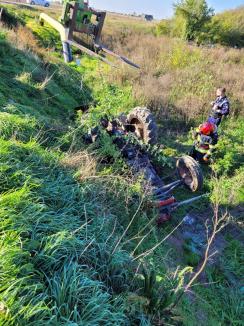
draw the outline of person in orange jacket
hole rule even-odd
[[[218,138],[217,127],[216,125],[208,121],[202,124],[193,132],[194,144],[193,148],[190,154],[192,157],[198,161],[208,163],[213,153],[216,148],[218,142]]]

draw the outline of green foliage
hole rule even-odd
[[[227,237],[227,241],[228,241],[226,248],[225,248],[223,257],[221,258],[222,262],[223,265],[226,266],[226,272],[234,274],[235,276],[236,277],[241,279],[243,275],[244,271],[243,261],[244,257],[244,249],[243,245],[239,240],[231,238],[232,237]]]
[[[242,326],[242,311],[241,294],[238,288],[219,285],[218,286],[211,284],[207,287],[199,286],[195,288],[195,292],[198,299],[198,304],[192,304],[191,299],[184,298],[184,302],[182,306],[182,316],[184,316],[184,325],[193,326],[197,324],[202,325],[206,324],[210,326],[223,325],[231,325]],[[212,282],[213,281],[210,277],[209,281]]]
[[[155,29],[155,33],[157,36],[164,35],[170,35],[171,33],[171,21],[169,20],[162,20],[156,25]]]
[[[213,166],[215,172],[221,174],[227,175],[231,175],[235,170],[243,164],[243,143],[242,143],[244,132],[244,121],[241,117],[236,124],[233,120],[229,120],[221,126],[220,133],[220,138],[217,146],[218,150],[216,153],[216,160]],[[232,124],[234,124],[236,128],[232,128]]]
[[[201,257],[197,251],[196,253],[196,250],[194,246],[191,241],[189,241],[189,240],[185,242],[183,246],[184,254],[184,259],[186,262],[188,266],[197,267],[200,262],[201,258]]]
[[[20,324],[31,325],[33,320],[38,320],[44,324],[54,321],[58,324],[64,321],[75,322],[79,324],[86,322],[91,325],[98,325],[105,320],[109,324],[118,322],[122,324],[127,317],[123,313],[123,303],[119,304],[119,298],[113,302],[109,289],[114,292],[122,292],[130,288],[129,279],[129,271],[130,259],[128,255],[117,251],[112,255],[113,237],[109,239],[115,220],[111,215],[103,218],[104,202],[99,199],[100,195],[104,196],[104,191],[93,182],[81,185],[77,184],[70,173],[62,168],[59,155],[54,152],[47,151],[35,142],[24,144],[20,142],[1,140],[0,152],[1,170],[0,176],[1,184],[0,219],[0,227],[5,236],[1,238],[1,254],[4,258],[0,264],[1,291],[0,300],[8,313],[1,314],[1,322],[7,325],[18,322]],[[121,200],[120,213],[126,215]]]
[[[50,64],[46,67],[44,62],[40,62],[35,56],[30,55],[26,56],[26,52],[13,48],[8,42],[4,41],[0,49],[1,58],[0,73],[0,109],[10,113],[21,114],[28,114],[36,117],[41,120],[45,120],[45,117],[50,123],[50,118],[60,119],[64,120],[72,113],[72,109],[87,101],[89,94],[84,94],[80,92],[80,75],[62,63],[58,64]],[[68,77],[69,83],[66,82]]]
[[[83,82],[87,84],[88,87],[92,88],[93,92],[93,100],[89,109],[89,115],[85,117],[86,126],[93,127],[97,125],[100,121],[102,117],[106,116],[110,118],[118,117],[122,113],[127,113],[131,108],[135,106],[135,101],[132,96],[132,86],[126,86],[122,88],[115,84],[109,83],[103,75],[109,68],[103,65],[101,67],[99,61],[95,60],[89,59],[85,56],[81,61],[81,66],[77,66],[74,64],[72,64],[73,69],[84,75]],[[101,69],[101,74],[97,74],[97,69]]]
[[[154,314],[158,311],[163,311],[168,308],[173,303],[174,297],[174,293],[170,288],[170,290],[165,287],[165,280],[161,277],[157,279],[155,271],[146,270],[144,266],[143,274],[144,280],[144,284],[143,295],[148,299],[148,303],[146,309],[147,309],[149,313],[154,313]]]
[[[60,40],[60,36],[58,32],[54,29],[51,27],[47,25],[42,26],[38,23],[40,22],[33,21],[29,21],[27,25],[33,32],[33,33],[37,38],[39,40],[39,44],[44,47],[47,48],[53,48],[61,53],[62,49],[62,45]]]
[[[201,52],[199,49],[190,48],[186,46],[183,42],[178,42],[176,43],[175,43],[171,50],[169,54],[169,59],[168,57],[170,68],[177,69],[181,69],[194,66],[203,60]]]
[[[4,8],[3,18],[4,22],[4,24],[11,28],[16,27],[19,25],[25,25],[27,19],[31,17],[29,14],[32,11],[26,10],[17,10],[12,6],[7,6],[7,4]]]
[[[227,46],[242,48],[244,45],[244,8],[242,7],[236,9],[223,12],[212,17],[207,15],[205,20],[204,16],[207,12],[201,17],[194,13],[200,11],[196,2],[200,3],[200,1],[188,1],[190,4],[182,3],[176,4],[176,8],[175,17],[170,20],[163,20],[155,26],[155,35],[166,35],[189,40],[193,40],[197,42],[197,44],[221,44]],[[186,9],[189,5],[190,9]]]
[[[34,118],[26,117],[21,117],[18,115],[10,114],[6,112],[0,112],[0,136],[4,139],[8,139],[12,137],[19,140],[23,141],[27,141],[32,137],[36,136],[38,127],[37,128],[37,123],[35,119]]]
[[[244,169],[242,168],[238,168],[240,169],[236,169],[235,174],[230,177],[223,176],[218,179],[218,181],[214,180],[209,184],[213,187],[212,201],[216,203],[216,200],[223,205],[233,207],[233,206],[242,204],[244,199],[243,185]]]
[[[127,293],[138,289],[134,279],[134,265],[129,253],[138,243],[128,240],[141,230],[141,215],[147,221],[146,213],[138,209],[141,190],[139,184],[120,176],[109,177],[115,170],[124,168],[117,150],[108,134],[102,136],[99,148],[92,148],[98,160],[110,155],[118,164],[108,171],[99,166],[95,177],[88,174],[81,184],[75,180],[81,176],[63,165],[62,159],[65,154],[60,151],[60,146],[64,140],[67,149],[72,144],[74,132],[80,144],[81,126],[75,130],[69,127],[70,137],[61,123],[73,123],[69,118],[70,108],[92,101],[104,112],[111,115],[118,114],[130,101],[130,89],[124,92],[117,87],[104,83],[101,87],[98,80],[97,88],[91,96],[85,84],[81,82],[80,74],[75,67],[67,67],[60,63],[51,64],[46,71],[44,63],[34,57],[16,49],[5,42],[2,51],[1,79],[0,168],[0,231],[3,236],[0,241],[1,254],[0,271],[1,290],[0,295],[0,324],[9,325],[34,325],[38,321],[38,325],[75,323],[79,325],[115,325],[132,324],[140,320],[142,325],[149,325],[150,316],[144,315],[144,310],[135,303],[128,308]],[[128,243],[123,251],[119,247],[114,250],[116,243],[136,211],[140,217],[133,224],[123,240]],[[103,90],[111,101],[107,111],[106,103],[102,96]],[[53,142],[57,128],[61,137]],[[92,84],[92,69],[87,82]],[[50,100],[41,102],[47,96]]]
[[[220,203],[226,205],[237,205],[243,202],[244,195],[243,192],[243,178],[244,174],[243,165],[243,144],[242,142],[244,130],[243,125],[243,120],[244,119],[240,118],[234,128],[232,128],[233,120],[229,120],[222,124],[220,131],[220,139],[218,144],[214,162],[212,165],[213,171],[217,174],[219,178],[218,183],[214,178],[212,185],[214,190],[213,195],[215,201],[217,197]]]
[[[48,291],[52,296],[54,311],[54,317],[52,322],[58,324],[61,320],[72,321],[74,323],[90,325],[100,325],[103,323],[109,325],[113,325],[117,323],[124,325],[126,318],[119,306],[113,308],[110,302],[110,296],[106,291],[105,293],[103,284],[96,279],[96,275],[86,275],[88,274],[86,270],[83,271],[78,264],[68,263],[63,268],[63,270],[55,272],[52,278],[48,279]]]
[[[168,167],[173,168],[173,162],[171,157],[170,156],[165,148],[159,144],[152,145],[148,144],[145,144],[142,140],[138,139],[134,133],[130,133],[124,137],[129,144],[133,144],[139,148],[143,152],[145,152],[149,154],[152,161],[155,166],[159,166],[160,168],[164,167]]]
[[[175,19],[177,24],[178,16],[180,20],[184,19],[185,21],[184,28],[182,34],[183,38],[189,41],[195,40],[198,34],[202,29],[206,23],[210,20],[213,14],[213,9],[208,7],[206,0],[183,0],[175,4]]]
[[[7,39],[6,38],[6,32],[2,31],[0,31],[0,41],[3,40]]]
[[[151,268],[144,265],[142,269],[142,272],[140,280],[142,281],[142,287],[140,295],[137,299],[142,305],[144,309],[145,313],[152,315],[156,321],[158,317],[159,312],[163,313],[165,322],[175,322],[179,319],[177,317],[171,308],[177,297],[177,295],[181,290],[184,283],[184,279],[187,273],[191,272],[191,268],[186,267],[186,268],[178,272],[175,278],[172,280],[173,284],[170,283],[165,276],[161,274],[157,274],[155,270]],[[175,289],[172,288],[175,287]]]
[[[231,10],[217,15],[213,17],[211,21],[206,25],[201,36],[200,42],[207,42],[218,43],[224,45],[242,48],[244,45],[244,8],[242,7],[235,10]]]
[[[124,219],[125,226],[135,208],[132,202],[129,209],[125,204],[125,195],[129,203],[135,191],[124,192],[125,186],[113,179],[111,185],[97,179],[78,184],[70,171],[61,162],[63,155],[58,149],[51,151],[52,139],[55,135],[55,128],[61,128],[60,133],[64,133],[61,123],[72,121],[68,119],[70,109],[81,104],[83,99],[89,100],[87,93],[79,95],[80,85],[80,74],[61,64],[51,65],[51,71],[46,71],[42,62],[12,47],[5,41],[2,53],[0,71],[1,75],[0,164],[0,231],[3,236],[0,241],[1,254],[0,271],[1,294],[0,324],[9,325],[34,325],[38,321],[38,325],[73,323],[78,325],[123,324],[130,323],[130,316],[124,313],[125,301],[120,297],[120,293],[127,292],[132,285],[131,259],[126,251],[120,252],[119,248],[112,254],[115,243],[118,237],[117,232],[124,228],[116,221]],[[39,138],[41,127],[54,130],[45,134],[45,142]],[[103,151],[107,150],[114,155],[110,143],[102,146]],[[114,197],[115,188],[118,198],[110,210],[110,204]],[[52,78],[41,88],[47,75],[54,73]],[[117,230],[112,230],[117,223]],[[115,237],[110,236],[116,231]],[[42,102],[47,97],[51,99]]]

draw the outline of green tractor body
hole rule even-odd
[[[71,19],[70,14],[71,9],[74,3],[77,3],[79,11],[77,12],[76,19],[76,26],[78,26],[81,28],[85,25],[89,24],[91,23],[92,13],[89,9],[88,3],[83,0],[77,0],[73,1],[67,0],[63,0],[63,8],[62,15],[60,19],[60,21],[64,26],[68,27]]]

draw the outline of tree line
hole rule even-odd
[[[168,20],[162,20],[156,27],[156,35],[167,35],[173,37],[177,37],[189,41],[193,41],[199,44],[221,44],[227,46],[237,47],[240,48],[244,46],[244,6],[233,10],[226,11],[220,14],[215,15],[214,9],[208,6],[207,2],[204,0],[182,0],[174,4],[174,15],[172,19]]]

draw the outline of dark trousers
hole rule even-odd
[[[204,162],[203,157],[206,155],[202,153],[201,153],[194,148],[196,147],[193,147],[190,152],[189,155],[195,159],[195,160],[200,162]]]
[[[216,125],[217,126],[219,126],[222,120],[222,117],[217,117],[209,116],[208,120],[207,121]]]

